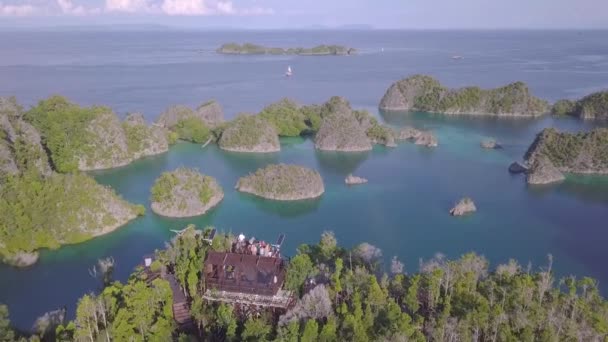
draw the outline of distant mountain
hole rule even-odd
[[[373,26],[366,24],[349,24],[347,25],[343,25],[336,27],[336,29],[347,30],[373,30],[374,28]]]

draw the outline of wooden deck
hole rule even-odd
[[[285,309],[289,308],[295,299],[292,291],[279,290],[275,295],[261,295],[224,291],[220,291],[209,289],[203,294],[203,298],[210,301],[217,301],[232,304],[248,305],[253,306]]]
[[[193,320],[191,316],[190,307],[187,299],[173,274],[166,274],[164,279],[168,281],[172,290],[173,296],[173,313],[174,319],[178,325],[180,331],[185,331],[194,327],[195,325]]]

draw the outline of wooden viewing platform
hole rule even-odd
[[[286,261],[277,257],[269,257],[245,254],[220,252],[208,252],[204,268],[206,288],[219,291],[234,292],[270,296],[274,296],[281,288],[285,279],[286,269]]]
[[[203,298],[210,301],[217,301],[232,304],[248,305],[261,307],[265,307],[285,309],[289,308],[294,301],[295,298],[292,291],[279,290],[275,295],[267,296],[269,295],[259,295],[234,292],[212,290],[209,289],[203,294]]]

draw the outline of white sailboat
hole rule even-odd
[[[292,76],[293,72],[292,71],[291,66],[288,66],[287,70],[285,74],[286,77],[288,77]]]

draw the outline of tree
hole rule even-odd
[[[333,257],[337,247],[337,241],[333,232],[329,231],[326,231],[322,233],[320,241],[318,247],[323,261],[328,260]]]
[[[241,335],[241,338],[246,341],[266,341],[271,329],[270,325],[262,318],[249,318],[244,325],[244,329]]]
[[[285,284],[285,288],[294,291],[299,294],[305,281],[309,276],[313,275],[314,268],[309,256],[305,254],[300,254],[291,259],[289,264],[286,275]]]
[[[220,336],[224,335],[230,340],[234,338],[236,334],[237,322],[233,311],[233,307],[223,303],[218,306],[216,312],[215,323],[217,327],[221,332]]]
[[[292,320],[286,325],[279,326],[278,330],[277,337],[274,341],[281,342],[299,342],[299,334],[300,324],[298,320]]]
[[[319,335],[319,342],[333,342],[337,341],[337,336],[336,331],[337,329],[336,322],[335,318],[331,318],[329,319],[328,319],[326,324],[323,326]]]
[[[9,314],[7,306],[5,305],[0,304],[0,341],[12,341],[14,337],[14,334],[10,326]]]
[[[309,319],[306,323],[300,341],[303,342],[316,342],[318,339],[318,329],[319,327],[317,321],[313,319]]]

